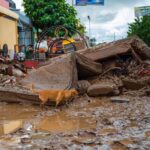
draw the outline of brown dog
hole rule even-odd
[[[74,97],[74,96],[78,95],[78,92],[75,90],[41,90],[39,91],[34,89],[33,83],[31,89],[32,93],[38,94],[39,95],[39,99],[42,101],[42,105],[43,105],[50,100],[51,101],[52,101],[56,102],[56,106],[59,105],[60,102],[63,102],[69,100],[69,99]]]

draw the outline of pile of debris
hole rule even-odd
[[[114,95],[129,94],[133,93],[134,96],[135,94],[136,93],[131,92],[133,89],[133,91],[137,90],[141,90],[143,92],[137,91],[136,95],[148,95],[150,90],[150,48],[142,41],[138,38],[134,37],[135,38],[130,38],[107,44],[101,48],[97,47],[94,49],[82,50],[82,54],[87,57],[102,64],[102,68],[103,72],[97,77],[97,76],[92,79],[87,79],[91,82],[87,85],[93,84],[87,88],[87,92],[89,96],[97,96],[104,95],[102,96],[110,95]]]
[[[89,96],[102,96],[113,95],[115,96],[127,94],[127,95],[132,94],[134,95],[132,96],[143,95],[141,96],[148,95],[148,94],[150,90],[150,79],[149,72],[147,64],[146,65],[142,64],[139,64],[135,61],[131,59],[130,63],[129,61],[123,63],[126,63],[126,67],[113,67],[109,69],[105,72],[97,77],[96,77],[89,79],[90,85],[91,86],[87,87],[87,92]],[[138,92],[133,92],[133,91],[137,91]]]
[[[0,59],[0,86],[2,86],[3,87],[9,85],[7,84],[15,85],[16,81],[17,83],[17,78],[25,77],[25,76],[27,72],[23,64],[18,62],[13,61],[6,57],[1,56]]]
[[[34,84],[35,88],[40,90],[53,89],[68,89],[75,88],[82,94],[86,93],[90,96],[99,96],[118,95],[127,94],[131,90],[139,90],[144,88],[144,93],[148,94],[150,89],[149,85],[150,85],[150,48],[142,41],[138,37],[133,37],[106,44],[105,45],[83,50],[70,54],[63,55],[57,58],[53,58],[48,62],[46,66],[42,66],[36,70],[31,71],[25,78],[19,82],[19,86],[27,86],[30,84]],[[13,90],[9,90],[10,94],[16,96],[13,96],[8,100],[13,102],[28,101],[35,103],[40,103],[38,96],[33,94],[28,89],[27,93],[20,91],[15,91],[15,87]],[[0,100],[9,101],[3,97],[4,98]],[[4,92],[0,92],[1,96]],[[5,89],[1,90],[4,91]]]

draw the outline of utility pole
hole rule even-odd
[[[114,41],[116,41],[116,33],[114,31]]]
[[[72,0],[72,6],[74,6],[74,0]]]
[[[89,21],[89,40],[91,36],[91,19],[89,15],[87,17]]]

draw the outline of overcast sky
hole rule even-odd
[[[105,6],[99,6],[101,5],[93,6],[75,6],[76,9],[78,13],[78,16],[83,24],[87,27],[87,35],[88,33],[89,25],[87,16],[90,16],[91,20],[91,37],[96,37],[97,41],[99,42],[110,41],[114,40],[114,36],[117,39],[126,37],[126,35],[128,27],[128,23],[132,22],[134,19],[134,7],[141,6],[150,6],[150,0],[105,0]],[[21,8],[21,6],[22,0],[13,0],[16,2],[17,6],[17,8]],[[72,0],[66,0],[71,4],[72,4]]]

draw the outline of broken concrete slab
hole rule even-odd
[[[31,71],[21,82],[22,85],[25,85],[34,84],[36,90],[37,89],[43,90],[50,89],[65,89],[70,88],[77,85],[75,85],[78,79],[77,78],[77,73],[75,61],[75,57],[72,55],[69,56],[64,58],[61,58],[45,66],[41,67],[36,70]]]
[[[0,87],[0,100],[1,102],[16,103],[27,103],[36,104],[40,104],[41,102],[39,98],[38,99],[38,95],[33,94],[30,92],[26,90],[21,89],[21,86],[20,89],[16,87],[12,88],[2,87]]]
[[[35,70],[28,74],[27,78],[26,76],[21,82],[23,86],[24,85],[34,84],[35,88],[38,89],[42,90],[51,89],[68,89],[77,87],[78,76],[79,78],[84,76],[84,78],[89,77],[94,75],[98,75],[102,72],[102,68],[101,64],[95,62],[79,54],[69,54],[57,59],[55,57],[53,62],[51,58],[51,63],[48,64],[48,65],[38,68],[40,69]]]
[[[113,94],[113,93],[115,90],[116,89],[114,84],[104,83],[98,83],[100,84],[95,84],[89,87],[87,92],[89,96],[94,97],[98,96],[102,96],[106,95]]]
[[[131,44],[132,48],[136,51],[135,52],[139,54],[139,56],[141,56],[144,60],[149,59],[150,59],[150,49],[147,45],[147,44],[143,42],[140,38],[137,37],[136,36]]]
[[[77,53],[75,54],[76,60],[77,70],[79,79],[83,79],[83,80],[88,77],[90,77],[101,74],[102,72],[102,65],[100,63],[96,63],[96,62],[88,58],[87,58],[83,55]]]
[[[102,46],[97,46],[93,48],[91,48],[84,50],[78,52],[82,54],[86,57],[91,59],[95,61],[99,61],[110,58],[110,57],[114,57],[118,55],[122,55],[124,54],[131,53],[133,49],[139,56],[140,56],[144,59],[150,59],[150,49],[142,40],[137,37],[131,37],[126,39],[120,40],[106,44]]]

